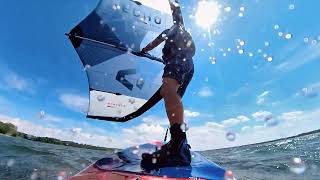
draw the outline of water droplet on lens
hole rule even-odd
[[[288,33],[285,35],[285,38],[289,40],[290,39],[292,38],[292,34]]]
[[[38,115],[39,117],[39,119],[44,119],[45,118],[45,114],[46,114],[44,110],[41,110]]]
[[[232,132],[228,132],[226,135],[227,140],[232,141],[234,141],[236,138],[236,134]]]
[[[30,179],[33,180],[39,179],[38,178],[38,173],[37,172],[33,172],[31,175]]]
[[[294,4],[290,4],[289,6],[289,10],[294,10],[295,9],[295,5]]]
[[[66,172],[65,171],[61,171],[61,173],[60,171],[57,177],[58,180],[64,180],[66,177]]]
[[[266,41],[265,43],[264,43],[267,48],[270,44],[270,43]]]
[[[230,12],[231,11],[231,7],[229,6],[227,7],[226,7],[223,9],[227,12]]]
[[[186,132],[189,128],[187,124],[185,123],[184,123],[180,125],[180,130],[181,128],[182,132]]]
[[[216,59],[217,58],[213,57],[208,58],[210,59],[212,64],[216,64]]]
[[[152,159],[152,163],[155,164],[157,163],[157,160],[154,156]]]
[[[283,32],[279,32],[278,35],[280,37],[284,36],[283,35]]]
[[[245,45],[245,41],[244,40],[240,40],[239,44],[241,45],[239,46],[244,46]]]
[[[135,103],[135,99],[134,98],[130,98],[129,101],[129,103],[134,104]]]
[[[269,62],[273,61],[273,57],[272,56],[268,56],[270,57],[267,57],[267,61]]]
[[[136,85],[138,88],[142,89],[143,86],[145,82],[143,78],[141,78],[137,80]]]
[[[90,69],[91,67],[91,66],[87,64],[86,66],[85,64],[84,70],[86,71]]]
[[[192,45],[192,41],[190,39],[187,43],[187,47],[190,47]]]
[[[300,157],[294,157],[291,162],[290,165],[290,171],[296,174],[300,174],[304,173],[306,169],[306,165],[305,164]]]
[[[134,154],[138,154],[139,152],[139,150],[137,149],[135,149],[131,152]]]
[[[234,176],[232,171],[228,170],[229,171],[226,171],[224,176],[224,180],[235,180]]]
[[[7,162],[7,166],[10,167],[11,167],[15,164],[15,160],[13,159],[9,159]]]
[[[102,95],[98,95],[97,98],[98,101],[101,102],[105,100],[105,97]]]

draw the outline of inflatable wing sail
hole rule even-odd
[[[90,103],[87,117],[102,120],[124,122],[136,117],[142,114],[156,104],[161,98],[159,92],[163,70],[162,60],[160,59],[162,46],[152,51],[152,55],[144,55],[139,53],[141,49],[154,39],[164,30],[170,28],[173,24],[173,19],[171,14],[169,2],[165,0],[101,0],[93,12],[67,34],[80,58],[86,71],[90,89]]]

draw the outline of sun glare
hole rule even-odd
[[[203,0],[198,3],[198,7],[195,15],[195,19],[198,25],[204,28],[209,28],[214,24],[215,24],[217,20],[220,13],[219,6],[218,8],[218,3],[215,1],[209,0],[211,1]]]

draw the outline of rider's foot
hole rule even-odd
[[[141,166],[145,169],[154,169],[163,167],[178,166],[189,166],[191,162],[190,146],[188,145],[186,137],[186,133],[181,129],[180,124],[175,124],[170,127],[171,140],[166,144],[161,147],[161,149],[151,154],[144,153],[142,156]]]

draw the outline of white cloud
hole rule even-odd
[[[208,87],[205,87],[201,89],[200,90],[198,93],[199,96],[204,97],[209,97],[214,95],[213,91]]]
[[[59,98],[63,105],[72,110],[78,112],[87,112],[88,108],[89,102],[88,98],[79,95],[73,94],[62,94]]]
[[[42,110],[41,111],[37,113],[36,118],[39,119],[46,121],[53,122],[62,122],[68,120],[68,121],[70,120],[63,117],[60,117],[55,115],[49,114]]]
[[[244,123],[250,120],[249,118],[243,115],[239,116],[235,118],[232,118],[222,121],[222,125],[225,127],[231,127],[241,124],[239,123]]]
[[[199,116],[200,114],[201,113],[189,110],[184,110],[184,116],[188,118],[194,118]]]
[[[247,116],[241,115],[237,117],[240,121],[241,119],[241,122],[248,122],[250,120]]]
[[[240,120],[236,118],[232,118],[222,121],[222,125],[226,127],[230,127],[235,126],[241,123],[241,120]]]
[[[48,114],[43,118],[43,119],[47,121],[58,122],[62,122],[64,119],[60,117]]]
[[[259,94],[258,98],[261,97],[267,96],[270,92],[268,91],[263,92],[260,96]]]
[[[226,134],[227,132],[222,129],[217,128],[216,125],[215,125],[211,123],[207,123],[207,124],[200,126],[190,127],[189,131],[187,131],[188,141],[192,148],[192,150],[201,150],[216,149],[225,147],[232,144],[234,143],[229,141],[226,138]]]
[[[249,126],[245,126],[241,128],[241,131],[247,131],[251,128]]]
[[[128,146],[136,145],[141,144],[148,142],[160,141],[164,139],[166,129],[160,125],[142,123],[141,125],[135,126],[131,128],[124,128],[121,133],[120,137],[123,144],[123,145]]]
[[[70,130],[72,133],[72,134],[77,135],[81,133],[82,129],[80,128],[74,128]]]
[[[264,104],[266,97],[267,96],[268,96],[270,92],[268,91],[266,91],[261,94],[257,96],[257,101],[255,102],[259,105],[260,105]]]
[[[222,130],[225,128],[224,125],[214,122],[207,122],[206,126],[213,129]]]
[[[142,121],[147,124],[162,125],[169,125],[169,120],[167,118],[163,117],[156,116],[152,115],[148,116],[142,117]]]
[[[287,60],[284,61],[276,67],[276,70],[280,72],[287,72],[292,71],[306,64],[319,59],[320,55],[320,45],[318,44],[319,45],[305,46],[296,46],[295,48],[291,49],[291,52],[288,52],[289,56],[287,57],[283,57]]]
[[[6,73],[2,72],[0,80],[0,88],[6,90],[16,90],[22,92],[26,92],[32,94],[36,93],[35,82],[31,79],[26,78],[10,70],[6,70]]]
[[[283,113],[277,118],[287,121],[295,121],[303,118],[304,112],[302,111],[294,111],[290,112]]]
[[[26,80],[20,77],[16,74],[11,74],[7,76],[4,79],[5,83],[10,87],[14,89],[20,90],[21,91],[27,88],[28,86],[28,84]]]
[[[249,118],[247,118],[240,116],[236,118],[232,118],[224,123],[209,122],[203,125],[197,126],[191,126],[188,132],[187,131],[189,144],[193,147],[193,150],[203,150],[223,148],[237,146],[262,142],[291,136],[310,131],[315,130],[320,128],[320,121],[317,121],[320,116],[320,109],[312,111],[308,112],[296,111],[283,113],[278,119],[282,122],[275,126],[269,127],[265,125],[254,125],[252,126],[246,125],[242,127],[240,133],[236,133],[237,135],[236,140],[231,142],[226,139],[227,132],[225,128],[227,128],[225,125],[241,124],[241,118],[243,122],[244,121],[248,121]],[[267,117],[262,115],[264,114],[266,115],[270,113],[263,113],[256,117],[260,118]],[[160,135],[158,137],[161,141],[161,133],[164,133],[164,130],[156,132]],[[150,136],[157,137],[155,134]],[[295,119],[297,121],[291,121]],[[150,129],[156,129],[154,127]]]
[[[320,121],[318,121],[320,116],[320,109],[306,112],[300,111],[285,112],[276,118],[282,121],[276,126],[269,127],[264,125],[251,125],[253,126],[243,125],[240,132],[235,132],[237,135],[236,140],[231,142],[226,139],[227,132],[225,128],[227,128],[223,123],[209,122],[202,125],[195,126],[191,126],[187,133],[189,142],[193,149],[194,150],[203,150],[223,148],[242,145],[262,142],[276,139],[295,135],[313,130],[320,129]],[[45,127],[25,120],[0,115],[0,120],[6,122],[10,122],[16,125],[19,131],[39,136],[45,136],[82,143],[101,146],[110,147],[124,148],[132,145],[136,145],[157,140],[163,140],[166,129],[159,124],[150,124],[144,123],[128,128],[124,128],[117,131],[115,136],[104,135],[93,133],[93,131],[89,132],[86,130],[97,128],[89,125],[85,126],[79,125],[75,127],[67,129],[61,129]],[[236,123],[249,121],[246,116],[239,116],[230,120],[228,125]],[[258,116],[259,118],[265,116]]]
[[[273,116],[271,112],[265,111],[258,111],[260,112],[256,112],[252,114],[252,116],[255,120],[260,121],[264,121],[272,118]]]

